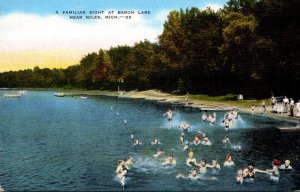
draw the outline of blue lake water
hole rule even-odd
[[[246,190],[271,190],[275,191],[300,189],[300,164],[299,160],[300,142],[300,133],[284,133],[277,130],[276,125],[294,125],[284,121],[245,114],[241,114],[234,128],[227,133],[220,124],[225,112],[217,112],[217,124],[213,126],[200,121],[201,112],[177,109],[174,118],[174,127],[168,130],[167,121],[162,115],[169,106],[143,101],[137,101],[104,97],[90,97],[86,99],[67,97],[54,97],[54,92],[48,91],[33,91],[19,99],[0,98],[0,185],[8,191],[24,190],[123,190],[115,177],[115,172],[117,160],[124,159],[131,153],[136,161],[133,168],[129,169],[127,185],[125,189],[130,191],[153,190],[157,191],[166,190],[233,190],[237,191]],[[181,121],[187,121],[191,123],[191,129],[187,135],[187,139],[191,141],[199,129],[206,133],[213,142],[212,146],[199,145],[192,148],[197,159],[205,159],[209,162],[214,159],[223,164],[227,153],[231,154],[236,165],[230,169],[222,167],[221,171],[208,174],[212,176],[216,176],[218,180],[210,180],[192,181],[184,179],[175,179],[178,172],[189,173],[191,169],[184,164],[188,153],[182,151],[182,146],[179,141],[180,131],[177,126]],[[282,161],[290,158],[294,171],[282,172],[279,182],[272,182],[267,175],[257,174],[254,182],[239,185],[235,183],[236,169],[246,167],[249,162],[254,162],[256,167],[262,169],[271,168],[271,162],[275,157]],[[159,158],[153,158],[157,149],[149,144],[154,137],[159,138],[166,153],[165,157]],[[242,145],[242,150],[239,152],[223,147],[222,140],[225,135],[229,135],[231,142]],[[177,160],[177,165],[173,168],[160,165],[171,152]],[[143,142],[142,146],[133,146],[130,138],[129,131],[134,131],[137,138]],[[127,119],[127,126],[122,122]],[[1,96],[5,91],[0,91]]]

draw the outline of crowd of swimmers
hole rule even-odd
[[[200,130],[198,130],[195,136],[193,141],[189,141],[185,140],[185,136],[190,128],[190,124],[187,122],[183,122],[178,126],[182,131],[179,136],[179,141],[183,146],[183,151],[186,151],[188,155],[185,161],[186,166],[192,168],[189,174],[179,173],[176,176],[176,178],[180,178],[198,180],[198,179],[211,180],[216,180],[216,177],[210,177],[205,175],[208,169],[212,169],[218,172],[221,168],[221,166],[217,160],[213,160],[210,164],[204,159],[198,160],[196,159],[193,150],[189,147],[196,146],[200,144],[205,145],[212,145],[212,143],[208,136]],[[284,164],[280,165],[279,159],[274,159],[272,168],[263,170],[255,168],[253,163],[251,163],[246,167],[242,169],[238,169],[236,178],[236,182],[240,184],[244,182],[253,180],[256,173],[261,173],[270,175],[270,179],[275,180],[275,181],[279,180],[279,170],[292,170],[291,162],[289,160],[285,160]],[[116,174],[119,181],[123,187],[125,187],[126,181],[126,176],[131,166],[135,163],[133,158],[130,154],[127,159],[119,160],[116,170]],[[223,125],[226,131],[228,131],[234,127],[235,123],[239,116],[238,109],[234,109],[234,110],[227,112],[224,116],[221,124]],[[232,142],[228,135],[225,135],[222,141],[225,147],[228,146],[233,149],[237,151],[241,151],[241,146]],[[208,121],[210,125],[214,125],[216,122],[216,113],[210,114],[203,113],[201,117],[202,121],[204,122]],[[161,164],[163,165],[176,166],[176,160],[173,154],[169,154],[166,158]],[[233,159],[231,154],[226,154],[224,163],[223,164],[224,167],[230,167],[235,166]],[[168,127],[171,128],[172,126],[173,115],[176,113],[170,109],[162,115],[167,117],[168,123]],[[163,148],[159,147],[153,155],[154,159],[165,155],[165,152]],[[134,137],[134,133],[131,133],[131,137],[134,146],[142,145],[142,142]],[[158,138],[154,138],[150,144],[154,146],[160,146],[161,142]],[[125,126],[127,121],[124,121]]]

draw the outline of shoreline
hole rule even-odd
[[[245,100],[241,101],[235,100],[227,100],[217,99],[214,97],[207,96],[203,99],[196,97],[199,95],[175,95],[167,93],[162,92],[157,90],[135,91],[119,91],[121,92],[106,90],[85,90],[81,89],[45,88],[26,88],[22,90],[37,91],[53,91],[57,92],[62,93],[67,97],[86,96],[109,96],[130,99],[134,99],[150,101],[167,104],[175,106],[179,106],[193,110],[210,111],[228,111],[233,109],[238,108],[240,112],[252,114],[251,110],[250,108],[252,104],[255,105],[255,109],[253,115],[272,118],[280,119],[288,121],[299,124],[300,122],[300,118],[294,117],[290,117],[287,113],[279,114],[271,112],[271,107],[269,99],[265,99],[267,107],[266,114],[262,114],[262,109],[260,103],[264,100]],[[0,90],[20,90],[23,88],[0,88]],[[186,103],[186,99],[188,99],[187,104]]]

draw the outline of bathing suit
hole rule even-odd
[[[168,121],[172,121],[172,118],[168,118]]]

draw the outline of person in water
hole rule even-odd
[[[185,135],[186,134],[182,133],[180,135],[180,141],[182,145],[184,143],[184,139]]]
[[[223,140],[222,139],[223,144],[230,144],[231,142],[229,138],[230,137],[226,135]]]
[[[206,160],[202,159],[200,162],[195,164],[195,166],[199,167],[199,171],[201,174],[205,174],[207,172],[207,168],[213,168],[215,167],[206,163]]]
[[[189,149],[189,142],[187,140],[184,145],[183,150],[186,151]]]
[[[201,143],[201,139],[200,135],[196,135],[194,140],[193,143],[193,144],[197,146],[198,145]]]
[[[211,165],[209,166],[212,168],[220,170],[221,168],[220,164],[215,160],[213,160]]]
[[[212,144],[210,140],[209,140],[207,135],[205,134],[203,134],[203,138],[202,143],[204,145],[211,145]]]
[[[190,167],[191,166],[197,164],[197,161],[195,157],[194,158],[194,153],[191,151],[189,151],[188,154],[188,156],[186,160],[186,165]]]
[[[133,131],[131,134],[130,132],[131,139],[135,139],[134,138],[135,135]]]
[[[242,168],[241,170],[240,168],[237,172],[236,180],[238,184],[243,184],[244,176]]]
[[[212,144],[210,140],[209,140],[207,135],[200,130],[197,131],[199,132],[197,133],[202,134],[203,138],[202,142],[201,143],[201,144],[206,145],[211,145]]]
[[[127,159],[126,159],[124,163],[126,167],[128,167],[132,165],[134,161],[133,157],[131,155],[130,154]]]
[[[151,145],[158,145],[159,143],[158,139],[156,137],[151,143]]]
[[[254,164],[253,163],[249,163],[248,167],[244,169],[244,179],[254,179],[254,177],[257,171],[258,172],[264,172],[254,168]]]
[[[126,178],[127,172],[128,172],[126,167],[122,167],[124,168],[119,172],[118,171],[117,176],[120,182],[124,189],[126,182],[125,184]]]
[[[292,170],[293,169],[291,165],[290,164],[290,160],[285,160],[285,163],[281,165],[279,169],[284,170]]]
[[[135,139],[133,143],[133,145],[142,145],[142,142],[137,139]]]
[[[232,156],[229,154],[227,154],[226,157],[226,161],[224,162],[224,166],[231,166],[235,165],[234,162],[233,160],[232,162]]]
[[[166,160],[164,160],[166,161],[161,164],[163,165],[176,165],[176,161],[172,154],[170,154]]]
[[[201,117],[203,122],[205,122],[207,119],[208,118],[205,112],[201,115],[203,116]]]
[[[231,128],[230,124],[231,125],[230,121],[228,119],[224,119],[222,122],[222,123],[224,126],[226,131],[227,131]]]
[[[168,123],[169,127],[173,126],[172,125],[173,111],[170,109],[169,108],[167,112],[162,115],[165,116],[167,115]]]
[[[196,179],[196,180],[201,178],[201,175],[198,174],[196,169],[194,167],[191,171],[191,173],[187,175],[185,175],[181,173],[177,174],[176,178],[180,178],[191,179]]]
[[[127,160],[120,160],[119,159],[118,164],[116,171],[117,174],[123,171],[123,170],[125,167],[128,171],[128,168],[125,162]]]
[[[182,123],[179,125],[180,126],[178,127],[183,129],[183,131],[188,131],[188,130],[190,126],[190,124],[186,122]]]
[[[156,154],[152,155],[155,157],[159,157],[164,155],[164,150],[160,148],[161,149],[158,149]]]
[[[276,159],[274,159],[273,164],[273,165],[272,169],[267,169],[266,171],[271,174],[270,180],[271,179],[277,181],[279,180],[279,175],[280,177],[279,171],[279,167],[280,161]]]

